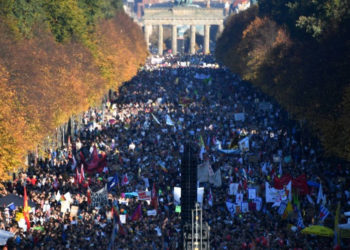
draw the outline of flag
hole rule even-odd
[[[281,177],[283,173],[282,168],[282,161],[281,159],[279,166],[279,176]]]
[[[297,225],[298,229],[304,229],[305,227],[304,225],[302,216],[300,211],[298,208],[297,213],[298,211]]]
[[[73,172],[76,167],[77,163],[74,155],[73,156],[73,162],[71,166],[71,169]]]
[[[319,204],[323,198],[323,193],[322,184],[320,183],[318,194],[317,199],[317,204]]]
[[[174,126],[175,125],[173,121],[171,119],[169,115],[167,113],[166,118],[166,124],[170,126]]]
[[[210,187],[208,198],[208,202],[209,206],[211,206],[212,208],[213,204],[213,198],[211,189]]]
[[[118,225],[115,217],[113,217],[113,226],[110,242],[108,248],[108,250],[110,250],[114,249],[113,247],[116,236],[116,235],[118,232]]]
[[[28,200],[26,186],[24,186],[24,201],[23,212],[24,218],[26,222],[27,226],[27,230],[31,229],[30,228],[30,226],[29,213],[30,209],[28,205]]]
[[[85,179],[84,168],[83,164],[81,164],[80,180],[79,184],[80,183],[82,183]]]
[[[309,202],[313,205],[315,204],[310,195],[308,193],[306,196]]]
[[[132,221],[136,221],[140,219],[142,215],[141,205],[140,203],[134,212],[131,218]]]
[[[156,123],[160,125],[161,124],[157,118],[155,117],[153,113],[151,114],[154,119],[156,122]]]
[[[108,192],[114,188],[119,182],[117,173],[110,182],[109,181],[107,186]]]
[[[92,201],[91,198],[91,191],[89,187],[88,186],[87,193],[87,201],[89,205],[90,205]]]
[[[284,211],[283,216],[282,214],[282,219],[286,219],[289,215],[290,214],[293,212],[293,208],[291,202],[289,201],[285,210]]]
[[[153,183],[153,185],[151,197],[151,204],[154,208],[156,211],[158,208],[158,201],[157,194],[155,186],[155,183]]]
[[[334,224],[334,247],[335,247],[340,244],[339,225],[338,227],[339,223],[339,219],[340,207],[340,202],[338,201],[336,212],[336,214]]]
[[[120,184],[125,185],[129,184],[129,182],[127,174],[124,174],[122,181],[123,182]]]
[[[320,207],[320,212],[319,216],[321,221],[325,221],[324,220],[329,214],[329,210],[325,207],[322,205]]]

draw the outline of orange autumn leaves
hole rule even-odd
[[[111,88],[116,89],[121,83],[130,79],[134,76],[147,57],[147,53],[141,30],[123,12],[118,12],[114,18],[97,22],[95,34],[91,34],[92,45],[83,44],[77,39],[72,39],[63,43],[58,43],[45,25],[37,24],[34,28],[33,36],[29,39],[16,37],[6,23],[0,20],[0,144],[0,179],[4,179],[13,171],[23,166],[27,152],[34,149],[46,136],[51,135],[55,128],[67,121],[71,115],[80,113],[92,105],[98,104],[105,93]]]

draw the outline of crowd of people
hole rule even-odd
[[[205,188],[203,198],[200,202],[203,212],[203,219],[210,227],[210,249],[332,249],[336,244],[334,238],[302,233],[303,229],[311,225],[321,225],[334,228],[334,221],[346,223],[344,212],[350,210],[349,169],[346,165],[325,160],[321,145],[298,123],[288,120],[288,114],[262,93],[224,67],[218,67],[211,56],[194,56],[190,58],[167,56],[156,63],[148,61],[146,67],[121,87],[116,95],[110,95],[102,109],[92,108],[84,113],[82,129],[76,130],[64,147],[48,150],[48,155],[30,166],[26,172],[17,174],[12,181],[3,183],[1,196],[12,194],[23,196],[25,187],[29,200],[35,204],[29,214],[30,228],[21,217],[21,207],[4,206],[0,203],[0,229],[13,233],[6,246],[11,249],[181,249],[181,214],[178,209],[179,205],[174,195],[174,187],[181,187],[181,161],[185,143],[190,142],[198,146],[198,160],[201,179],[198,185]],[[281,200],[267,201],[267,183],[281,194]],[[345,249],[350,247],[348,239],[342,238],[341,245]],[[144,191],[151,192],[151,198],[141,198],[139,194]],[[327,215],[320,215],[320,208],[326,208]],[[338,220],[336,213],[338,202],[340,206]],[[243,207],[242,203],[248,203],[248,207]],[[282,188],[275,186],[282,183]],[[289,181],[293,183],[290,190]],[[204,176],[207,170],[209,177]]]

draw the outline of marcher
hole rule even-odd
[[[198,145],[200,168],[200,185],[205,190],[202,203],[203,219],[210,224],[210,249],[331,249],[334,245],[334,238],[311,236],[300,232],[305,226],[321,224],[333,228],[336,208],[339,200],[341,205],[339,223],[346,223],[343,211],[350,211],[349,168],[344,165],[336,165],[322,158],[323,151],[319,143],[297,124],[287,119],[287,113],[263,94],[223,67],[219,67],[211,56],[182,57],[170,55],[148,62],[135,78],[121,87],[118,95],[110,95],[102,110],[93,107],[85,112],[82,121],[83,127],[72,140],[72,144],[59,149],[49,149],[48,155],[12,181],[4,184],[0,195],[13,194],[23,195],[25,183],[29,199],[37,204],[30,214],[30,228],[22,223],[21,208],[2,208],[0,213],[1,229],[16,234],[6,243],[9,249],[151,249],[178,249],[181,232],[181,218],[179,213],[175,212],[177,204],[173,187],[180,187],[181,179],[180,173],[181,159],[185,143],[190,140]],[[321,204],[331,213],[325,217],[320,216]],[[266,191],[266,183],[274,190],[273,194]],[[349,247],[349,241],[342,239],[344,247]],[[274,202],[266,202],[270,197]]]

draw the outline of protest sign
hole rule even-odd
[[[157,211],[154,209],[152,210],[148,210],[147,213],[148,216],[156,216],[157,215]]]
[[[108,195],[107,191],[107,187],[105,185],[105,187],[94,193],[92,193],[91,198],[92,201],[91,204],[92,207],[101,207],[107,204],[108,203],[107,196]]]
[[[180,204],[181,200],[181,188],[179,187],[174,187],[174,193],[173,191],[175,204]]]
[[[256,189],[253,188],[249,188],[248,191],[248,199],[252,200],[256,198]]]
[[[260,197],[256,197],[254,201],[256,205],[256,210],[259,211],[261,210],[262,204],[262,198]]]
[[[231,183],[229,187],[229,195],[236,195],[238,190],[239,184],[237,183]]]
[[[243,194],[242,193],[238,193],[236,196],[236,202],[237,204],[241,204],[243,201]]]
[[[226,202],[226,204],[227,208],[231,215],[232,216],[234,216],[235,212],[235,204],[231,202]]]
[[[241,207],[241,211],[244,213],[250,212],[249,211],[248,203],[246,202],[242,202]]]
[[[197,188],[197,202],[201,204],[203,203],[204,188],[205,187],[199,187],[201,188]]]
[[[176,214],[177,213],[181,213],[181,206],[179,206],[177,205],[175,209]]]
[[[77,216],[79,209],[79,207],[77,206],[71,206],[70,215],[70,217],[74,217]]]
[[[126,222],[126,215],[124,214],[122,214],[118,217],[120,218],[120,222],[123,224],[127,223]]]
[[[63,213],[70,212],[70,202],[66,201],[66,200],[62,201],[61,202],[61,212]]]
[[[151,200],[151,191],[140,191],[142,192],[138,192],[138,200]]]

